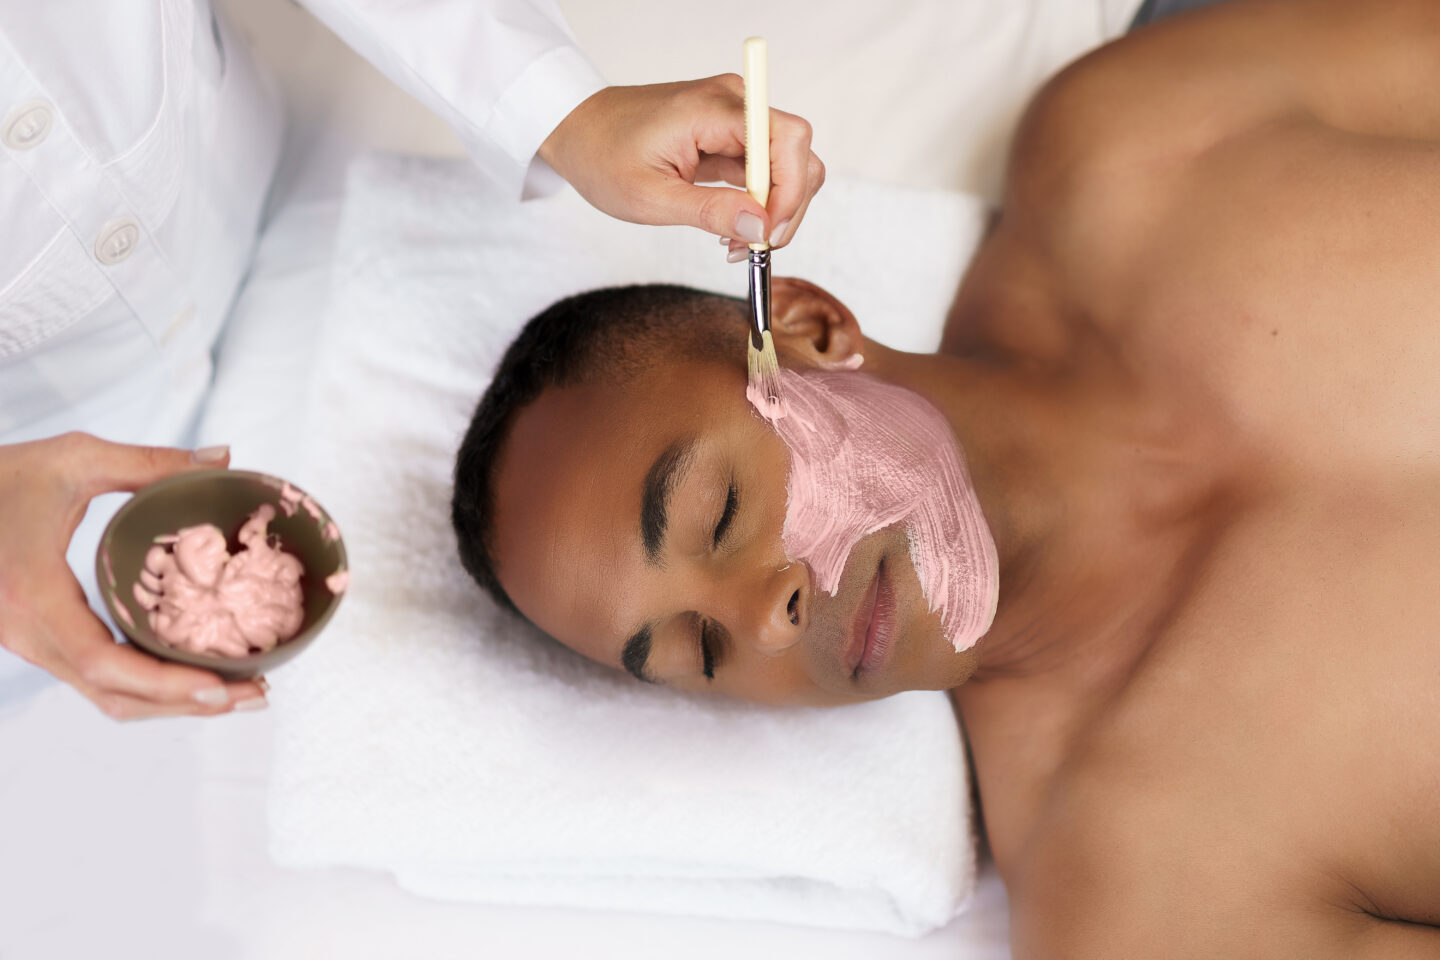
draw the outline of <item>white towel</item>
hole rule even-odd
[[[389,870],[412,892],[435,897],[777,920],[916,935],[946,923],[972,894],[975,867],[965,757],[952,709],[944,693],[919,692],[839,709],[769,709],[649,687],[573,655],[496,610],[460,568],[448,519],[453,454],[495,362],[523,321],[560,297],[595,286],[648,281],[678,282],[743,295],[747,277],[714,240],[687,228],[642,228],[604,218],[570,193],[518,206],[493,195],[465,163],[371,155],[352,166],[337,242],[334,291],[320,335],[306,464],[297,478],[340,520],[354,570],[349,594],[324,637],[272,679],[277,738],[270,804],[272,856],[286,867],[345,865]],[[967,195],[829,182],[812,206],[796,244],[775,254],[775,271],[815,280],[849,302],[870,336],[909,349],[934,349],[943,316],[984,222],[982,204]]]

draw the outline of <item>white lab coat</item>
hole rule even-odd
[[[179,441],[209,382],[209,353],[248,263],[264,199],[279,155],[283,111],[238,38],[212,16],[208,0],[0,0],[0,416],[0,443],[45,436],[78,427],[118,439],[162,443]],[[450,123],[484,171],[519,196],[538,145],[569,111],[603,84],[573,44],[552,0],[306,0],[305,5],[380,69]]]
[[[0,0],[0,444],[83,429],[123,443],[184,443],[210,383],[212,350],[248,265],[282,144],[283,106],[238,36],[212,14],[209,0]],[[575,46],[552,0],[304,0],[304,5],[390,78],[450,122],[483,171],[517,195],[549,170],[531,162],[540,143],[568,112],[604,84]],[[69,555],[84,583],[104,513],[93,508]]]

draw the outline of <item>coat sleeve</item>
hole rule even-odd
[[[562,182],[536,154],[541,143],[575,107],[606,84],[577,47],[553,0],[303,0],[305,7],[395,83],[435,112],[453,128],[480,169],[509,194],[518,197],[551,193]]]

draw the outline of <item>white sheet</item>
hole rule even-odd
[[[345,602],[323,639],[273,682],[278,729],[271,848],[281,863],[362,865],[391,869],[405,888],[455,899],[602,906],[917,933],[945,924],[969,895],[973,871],[966,764],[948,697],[928,691],[838,710],[766,709],[648,687],[540,641],[483,597],[458,564],[448,514],[455,448],[492,368],[524,321],[560,296],[606,284],[670,280],[743,295],[746,272],[695,231],[638,227],[600,216],[572,193],[518,207],[478,178],[467,163],[378,156],[361,158],[349,177],[335,264],[335,291],[319,339],[305,468],[291,477],[317,496],[345,529],[353,576]],[[883,340],[915,349],[935,349],[948,303],[984,223],[984,204],[963,194],[860,184],[836,178],[806,235],[776,257],[777,271],[827,282]],[[218,383],[212,415],[250,400]]]
[[[151,959],[300,960],[340,954],[359,960],[414,956],[445,960],[476,957],[824,957],[836,960],[1009,960],[1004,889],[991,868],[982,866],[974,909],[921,941],[769,924],[425,902],[404,893],[382,875],[355,870],[285,871],[269,863],[263,809],[269,776],[272,718],[263,713],[208,722],[174,721],[117,727],[66,688],[52,686],[36,695],[24,684],[0,689],[0,955],[15,960],[127,955],[122,948]],[[912,184],[984,189],[993,179],[1008,131],[1002,118],[1050,68],[1124,29],[1139,0],[1063,0],[1097,12],[1098,29],[1082,17],[1046,18],[1036,0],[923,0],[879,6],[860,0],[836,0],[817,15],[832,25],[855,24],[844,52],[816,43],[804,23],[817,16],[813,2],[762,4],[775,54],[775,103],[811,115],[830,170]],[[298,456],[264,426],[288,422],[299,401],[281,367],[304,368],[310,353],[297,342],[284,354],[260,349],[270,337],[303,337],[328,293],[328,251],[341,172],[358,147],[458,155],[462,149],[451,132],[342,46],[290,0],[214,0],[258,45],[262,59],[279,70],[290,106],[291,136],[273,198],[278,215],[233,322],[228,352],[234,370],[266,368],[272,384],[245,422],[215,423],[211,440],[234,441],[237,463],[286,474]],[[740,15],[739,9],[657,2],[663,44],[636,54],[637,7],[615,0],[560,0],[594,62],[616,82],[639,70],[649,79],[672,79],[678,73],[652,56],[673,57],[686,75],[704,72],[702,55],[730,71],[716,17]],[[936,17],[954,17],[965,3],[1016,27],[1005,36],[1045,55],[1026,60],[1025,77],[1008,72],[1017,58],[983,37],[987,55],[1000,67],[1005,96],[971,100],[953,81],[953,65],[977,38],[935,30]],[[891,85],[867,91],[870,115],[847,97],[828,95],[839,79],[862,84],[867,76],[888,76]],[[913,55],[916,38],[954,41],[937,62]],[[983,122],[993,133],[970,142],[947,125]],[[882,123],[898,99],[907,122]],[[1073,32],[1041,40],[1042,32],[1062,22]],[[794,70],[805,91],[779,73]],[[966,103],[979,113],[956,117]]]
[[[344,956],[349,960],[392,960],[396,957],[463,960],[484,956],[546,960],[584,956],[638,960],[823,957],[838,960],[1009,960],[1004,888],[990,866],[982,865],[973,909],[921,940],[753,921],[722,921],[553,907],[517,907],[443,903],[415,898],[379,872],[350,869],[284,870],[269,861],[266,815],[274,719],[268,712],[209,721],[180,720],[117,726],[67,688],[54,685],[32,698],[0,705],[0,953],[7,960],[72,960],[77,957],[142,955],[149,960],[313,960],[318,956]],[[292,422],[305,383],[282,375],[287,364],[302,370],[311,357],[298,341],[282,353],[262,347],[306,328],[329,289],[329,260],[339,206],[331,203],[288,207],[266,235],[252,278],[233,318],[225,371],[267,383],[263,403],[239,418],[213,420],[244,465],[285,473],[299,456],[267,428]]]
[[[271,723],[266,715],[119,727],[57,685],[0,720],[0,956],[10,960],[73,960],[92,956],[164,960],[309,960],[332,956],[355,960],[474,960],[475,956],[553,960],[587,957],[641,960],[823,957],[836,960],[1008,960],[1004,891],[993,871],[983,869],[974,911],[920,941],[751,921],[715,921],[625,913],[439,903],[410,896],[379,874],[355,870],[284,871],[269,863],[263,810],[267,788]]]

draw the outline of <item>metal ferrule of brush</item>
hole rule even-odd
[[[749,253],[749,274],[752,333],[752,342],[757,351],[763,348],[762,333],[770,329],[771,312],[770,301],[771,294],[770,275],[770,249],[760,250],[751,249]]]

